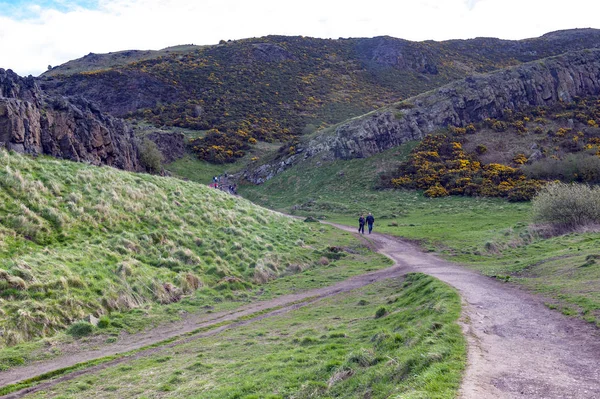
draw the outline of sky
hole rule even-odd
[[[552,31],[577,28],[600,28],[600,0],[312,0],[44,0],[40,1],[18,0],[0,0],[0,68],[11,69],[23,76],[31,74],[37,76],[50,66],[55,66],[90,53],[103,53],[134,49],[142,50],[162,48],[182,44],[215,44],[222,40],[231,40],[269,35],[298,35],[324,38],[371,37],[385,35],[416,41],[431,40],[467,39],[477,37],[495,37],[503,39],[520,39],[536,37]]]

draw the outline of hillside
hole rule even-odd
[[[510,119],[521,112],[536,107],[551,107],[558,104],[574,102],[578,99],[598,95],[600,91],[598,80],[600,73],[600,50],[583,50],[524,64],[514,67],[485,74],[474,75],[412,98],[349,120],[333,128],[326,129],[297,143],[291,151],[284,151],[276,158],[244,174],[244,178],[254,183],[261,183],[288,168],[309,158],[318,157],[324,160],[361,158],[368,157],[411,140],[420,140],[427,135],[448,127],[455,127],[466,132],[467,126],[498,118],[506,117]],[[597,124],[594,113],[588,117]],[[501,136],[504,129],[496,129]],[[521,132],[527,132],[520,126]]]
[[[117,62],[114,55],[91,55],[75,62],[54,68],[42,76],[43,86],[48,91],[65,95],[80,94],[98,103],[101,109],[116,115],[145,120],[157,125],[177,126],[209,132],[206,136],[195,141],[194,148],[200,157],[215,162],[230,162],[244,154],[255,140],[288,140],[399,100],[407,98],[472,74],[485,72],[574,50],[598,47],[600,33],[593,29],[555,32],[533,39],[510,41],[487,38],[441,42],[413,42],[387,37],[330,40],[299,37],[272,36],[228,42],[202,48],[189,47],[179,52],[159,52],[142,56],[135,52],[118,54],[123,57]]]
[[[95,167],[43,157],[36,159],[0,150],[0,287],[0,329],[3,346],[52,335],[88,315],[105,318],[105,326],[137,328],[178,315],[178,310],[165,313],[166,305],[183,301],[181,310],[198,310],[200,305],[219,301],[247,298],[250,289],[275,278],[318,266],[320,258],[328,255],[327,244],[336,245],[325,237],[327,230],[282,216],[205,186],[173,179],[124,172],[108,167]]]

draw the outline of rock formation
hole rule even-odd
[[[129,125],[122,120],[102,113],[93,103],[79,97],[48,96],[40,88],[36,79],[30,77],[22,78],[10,70],[0,69],[0,144],[11,150],[32,154],[46,154],[76,161],[88,162],[97,165],[104,164],[127,170],[140,170],[138,151],[135,145],[133,131]]]
[[[184,133],[172,132],[161,132],[155,131],[144,136],[156,144],[163,157],[163,163],[170,163],[185,156],[186,146],[186,139]]]
[[[571,102],[577,97],[600,95],[600,50],[593,49],[570,53],[529,63],[488,74],[474,75],[462,80],[451,83],[433,91],[419,95],[394,106],[352,119],[340,125],[330,134],[323,134],[297,147],[297,153],[291,156],[263,166],[245,174],[245,178],[257,184],[261,183],[300,161],[317,155],[324,159],[347,159],[368,157],[411,140],[420,139],[436,130],[449,126],[461,126],[482,121],[487,118],[501,117],[506,110],[518,111],[533,106],[545,106],[561,102]]]

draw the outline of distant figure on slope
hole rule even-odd
[[[369,213],[366,219],[366,221],[368,225],[368,233],[371,234],[373,227],[374,222],[374,218],[371,213]]]
[[[365,234],[364,233],[365,219],[363,215],[361,214],[358,220],[359,224],[359,228],[358,229],[359,233]]]

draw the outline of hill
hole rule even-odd
[[[419,140],[432,133],[450,127],[460,134],[476,131],[475,125],[487,123],[489,128],[496,130],[496,134],[506,137],[505,130],[531,134],[526,127],[525,112],[530,112],[529,119],[539,130],[544,125],[535,121],[541,111],[531,110],[536,107],[551,107],[575,102],[579,99],[599,95],[600,91],[597,78],[600,74],[600,50],[583,50],[528,63],[487,74],[474,75],[412,98],[349,120],[333,128],[326,129],[295,144],[293,149],[287,149],[269,162],[244,174],[245,178],[254,183],[261,183],[293,165],[317,156],[323,160],[362,158],[368,157],[411,140]],[[590,108],[579,115],[571,116],[587,125],[589,140],[597,136],[596,125],[598,124],[596,111]],[[495,151],[498,163],[506,162],[506,156],[500,157],[500,151]],[[493,126],[497,118],[506,118],[506,121]],[[475,144],[485,144],[484,140]],[[488,163],[493,160],[487,156]],[[518,154],[508,154],[512,157]]]
[[[285,217],[208,187],[175,179],[123,172],[109,167],[96,167],[44,157],[34,159],[0,149],[0,263],[0,327],[2,343],[11,345],[51,335],[90,315],[105,318],[105,324],[135,329],[179,314],[177,309],[168,310],[166,305],[184,300],[180,309],[197,309],[203,303],[247,298],[247,290],[280,276],[294,273],[317,265],[319,260],[328,253],[325,229]]]
[[[588,29],[556,32],[533,39],[510,41],[488,38],[439,42],[414,42],[388,37],[331,40],[300,37],[272,36],[228,42],[201,48],[190,47],[180,51],[151,53],[140,56],[139,52],[119,53],[118,63],[113,54],[89,56],[68,65],[56,67],[41,77],[45,90],[63,95],[80,94],[98,103],[101,109],[116,115],[145,120],[157,125],[177,126],[209,132],[194,142],[194,149],[201,158],[217,162],[229,162],[243,155],[255,140],[270,140],[290,141],[296,137],[399,100],[407,98],[472,74],[485,72],[574,50],[598,47],[599,31]]]

